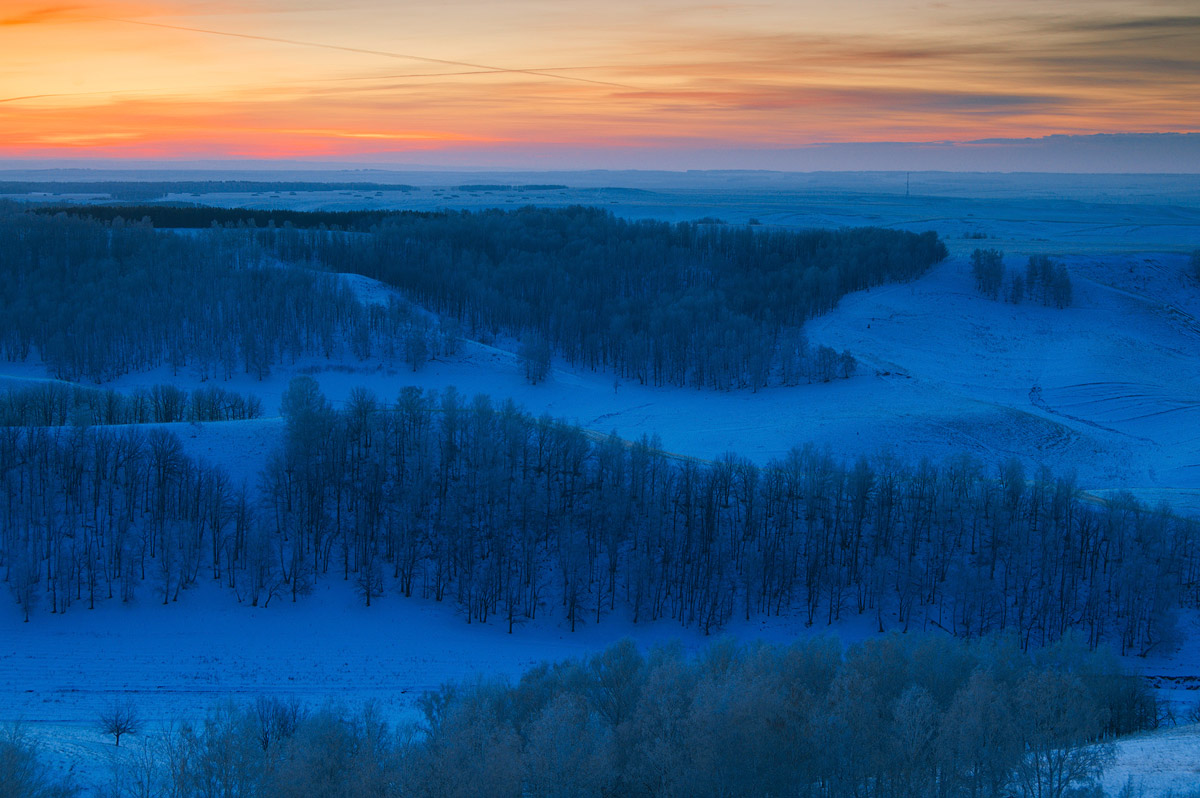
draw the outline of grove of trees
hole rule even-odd
[[[1119,494],[1100,504],[1080,495],[1071,476],[1027,471],[1017,459],[990,466],[966,458],[909,464],[884,456],[844,464],[827,452],[806,446],[762,467],[731,454],[711,463],[670,457],[649,437],[630,443],[479,396],[406,388],[389,404],[360,388],[341,409],[333,409],[310,378],[296,378],[283,398],[287,437],[254,486],[233,485],[222,470],[186,458],[176,437],[160,428],[0,428],[0,572],[27,615],[38,606],[51,613],[149,591],[164,604],[201,578],[220,580],[251,605],[303,597],[318,578],[351,580],[367,604],[399,595],[454,602],[467,622],[499,621],[511,630],[542,612],[557,615],[572,629],[616,613],[638,622],[667,618],[713,632],[735,618],[790,614],[821,625],[865,614],[881,629],[940,629],[962,638],[1010,632],[1023,648],[1047,645],[1075,628],[1094,646],[1107,641],[1123,652],[1145,652],[1172,641],[1175,608],[1200,606],[1200,524]]]
[[[1064,308],[1072,305],[1073,289],[1069,274],[1064,264],[1045,255],[1034,255],[1029,258],[1024,274],[1014,271],[1008,282],[1008,288],[1003,298],[1015,304],[1026,298],[1032,301],[1040,301],[1043,305]],[[1006,272],[1003,261],[1004,253],[994,248],[974,250],[971,255],[971,266],[977,289],[985,296],[992,299],[999,299],[1004,291]]]
[[[687,796],[798,795],[818,797],[1060,796],[1093,783],[1112,754],[1103,739],[1155,724],[1155,703],[1138,679],[1123,674],[1113,657],[1067,643],[1030,656],[1004,637],[970,645],[941,636],[892,636],[849,646],[827,639],[806,639],[785,647],[720,641],[692,659],[675,648],[656,649],[644,657],[631,642],[620,643],[587,660],[534,667],[514,685],[496,681],[447,686],[423,698],[423,734],[403,758],[414,794],[544,796],[575,795]]]
[[[398,215],[386,218],[370,236],[309,235],[306,257],[340,271],[354,271],[398,287],[424,305],[456,319],[475,335],[538,336],[571,365],[610,370],[641,383],[730,389],[794,383],[802,374],[795,364],[803,322],[834,307],[841,296],[887,282],[915,279],[947,254],[937,236],[874,228],[797,232],[708,224],[629,222],[597,209],[579,208]]]

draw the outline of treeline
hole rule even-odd
[[[0,353],[9,360],[23,361],[36,352],[56,378],[99,382],[166,364],[200,379],[227,378],[240,371],[264,378],[275,364],[307,356],[403,356],[417,369],[426,359],[456,346],[456,335],[405,302],[393,300],[386,306],[364,307],[342,280],[303,268],[279,268],[246,231],[214,229],[193,236],[164,233],[142,223],[104,222],[74,217],[0,212]]]
[[[387,218],[370,237],[306,235],[308,258],[339,271],[355,271],[399,287],[422,304],[457,319],[476,335],[539,335],[571,365],[610,370],[641,383],[731,389],[785,383],[788,339],[806,320],[834,308],[840,296],[887,282],[915,279],[947,254],[934,232],[920,234],[876,228],[800,232],[682,223],[630,222],[594,208],[540,209],[531,207],[515,211],[452,212],[432,215],[399,214]]]
[[[1063,263],[1044,255],[1030,255],[1023,277],[1017,269],[1009,276],[1003,262],[1004,253],[995,249],[975,249],[971,256],[972,272],[979,292],[992,299],[1003,299],[1014,304],[1019,304],[1025,299],[1040,301],[1043,305],[1064,308],[1072,305],[1073,289],[1069,273]]]
[[[226,180],[222,181],[0,181],[0,194],[107,194],[115,200],[134,202],[159,199],[169,194],[251,193],[350,191],[413,191],[412,185],[359,182],[330,183],[306,181],[260,181]]]
[[[319,211],[292,211],[280,209],[229,208],[175,203],[147,205],[70,205],[36,206],[28,210],[36,213],[53,216],[63,213],[108,222],[118,219],[129,221],[147,221],[154,227],[160,229],[205,229],[215,226],[242,228],[287,228],[359,232],[367,232],[396,212],[379,210]]]
[[[156,385],[148,389],[138,389],[128,394],[109,389],[92,388],[64,382],[40,382],[35,384],[13,386],[0,390],[0,426],[73,426],[222,421],[254,419],[262,414],[261,400],[255,395],[244,395],[216,386],[205,386],[191,391],[168,384]]]
[[[488,191],[539,191],[566,190],[569,186],[558,184],[519,184],[515,185],[507,184],[466,184],[457,186],[456,190],[469,192]]]
[[[402,796],[542,798],[604,796],[706,797],[787,795],[814,798],[987,798],[1073,795],[1094,787],[1113,754],[1112,737],[1155,726],[1156,704],[1142,681],[1124,673],[1111,655],[1062,644],[1030,656],[1004,638],[968,644],[941,636],[893,636],[844,647],[829,639],[806,639],[787,646],[718,642],[692,658],[673,645],[643,654],[627,640],[585,660],[535,665],[514,684],[498,680],[444,686],[419,698],[423,719],[420,725],[391,727],[374,706],[308,708],[297,701],[263,697],[250,704],[222,703],[203,718],[145,730],[126,759],[118,756],[104,794],[167,795],[177,798],[328,796],[375,798]],[[6,795],[37,795],[37,749],[20,738],[0,741],[14,763]]]
[[[0,508],[0,567],[26,613],[39,602],[58,613],[83,599],[132,598],[144,581],[164,603],[205,574],[222,581],[251,605],[302,596],[322,577],[350,580],[368,605],[391,593],[454,602],[467,622],[500,621],[509,629],[548,611],[573,629],[615,613],[638,622],[669,618],[711,632],[738,618],[796,614],[812,625],[868,615],[880,629],[938,629],[963,638],[1008,631],[1025,647],[1043,646],[1076,629],[1094,646],[1107,641],[1126,653],[1148,651],[1173,640],[1175,608],[1200,606],[1200,525],[1121,494],[1100,505],[1080,495],[1070,475],[1027,474],[1015,459],[994,470],[968,458],[911,465],[884,456],[845,464],[808,446],[762,468],[730,454],[713,463],[670,458],[652,438],[629,444],[612,436],[595,440],[579,427],[476,397],[406,388],[392,405],[357,389],[342,410],[333,410],[310,378],[298,378],[284,395],[287,441],[270,460],[254,493],[184,456],[177,440],[160,429],[0,429],[0,479],[8,499]]]

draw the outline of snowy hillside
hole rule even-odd
[[[276,411],[290,378],[309,374],[336,404],[362,385],[389,402],[408,384],[512,399],[535,415],[563,417],[599,434],[657,435],[670,453],[708,460],[730,450],[762,464],[810,441],[846,460],[888,452],[904,460],[942,461],[967,452],[994,469],[1009,456],[1023,460],[1028,474],[1045,465],[1057,473],[1076,472],[1080,488],[1100,497],[1125,489],[1147,502],[1169,501],[1178,512],[1200,514],[1200,286],[1184,279],[1185,248],[1200,241],[1200,213],[1189,207],[1101,205],[1092,199],[953,199],[838,195],[815,197],[746,192],[732,198],[676,190],[668,195],[600,188],[494,196],[426,186],[399,196],[345,196],[345,208],[392,203],[413,207],[597,201],[628,217],[695,218],[705,215],[793,227],[873,223],[942,233],[953,255],[917,281],[846,295],[835,310],[805,325],[812,344],[850,350],[861,364],[852,380],[734,392],[648,386],[555,362],[549,380],[533,387],[522,377],[514,340],[463,340],[457,352],[412,371],[402,361],[306,358],[278,367],[263,381],[241,373],[221,386],[262,398],[266,419],[171,425],[190,455],[225,466],[235,481],[254,487],[267,457],[282,441],[284,426]],[[11,602],[0,602],[0,722],[21,721],[52,746],[55,768],[75,767],[85,780],[102,779],[109,750],[92,726],[97,711],[113,696],[133,695],[148,722],[198,715],[222,697],[301,696],[308,702],[377,700],[392,719],[412,717],[412,698],[421,690],[479,674],[513,676],[536,661],[585,655],[627,635],[644,645],[678,638],[691,650],[706,642],[700,634],[669,621],[635,626],[616,614],[573,634],[555,620],[537,620],[509,637],[501,624],[478,628],[445,604],[387,595],[368,611],[348,586],[326,582],[296,605],[278,598],[267,608],[239,607],[231,593],[207,586],[187,591],[173,606],[108,604],[24,624]],[[1062,254],[1075,282],[1075,302],[1067,309],[991,301],[976,292],[967,259],[974,246],[1003,247],[1011,270],[1035,251]],[[1180,793],[1198,782],[1196,728],[1182,727],[1123,741],[1104,785],[1112,796],[1130,779],[1150,796]],[[1139,662],[1171,698],[1182,703],[1200,673],[1196,618],[1186,615],[1183,639]],[[789,639],[810,633],[796,617],[737,625],[726,631],[741,638]],[[123,377],[105,386],[125,391],[170,382],[191,388],[201,384],[195,375],[164,367]],[[397,292],[364,276],[341,276],[364,304],[383,304]],[[0,362],[0,385],[50,379],[40,364]],[[259,198],[292,207],[331,207],[328,197]],[[846,641],[875,631],[857,621],[832,629]],[[207,203],[237,205],[247,197],[209,197]],[[989,240],[962,239],[963,232],[989,235]]]
[[[1029,303],[1014,305],[978,296],[964,259],[952,258],[915,283],[879,288],[846,297],[836,309],[806,326],[812,342],[852,351],[862,365],[856,378],[787,388],[724,392],[646,386],[557,363],[548,382],[531,387],[522,376],[512,341],[493,346],[464,340],[457,355],[435,361],[415,373],[399,362],[309,359],[276,370],[263,382],[242,373],[222,386],[259,395],[269,416],[291,377],[308,373],[335,402],[362,385],[390,402],[406,384],[510,398],[533,413],[566,418],[604,435],[614,430],[627,440],[657,433],[669,452],[710,460],[730,450],[762,464],[810,441],[848,459],[889,451],[902,458],[942,460],[964,451],[993,466],[1014,455],[1032,472],[1042,464],[1059,473],[1076,470],[1080,487],[1098,495],[1125,489],[1152,504],[1164,499],[1183,512],[1200,509],[1200,465],[1194,457],[1200,438],[1200,338],[1190,309],[1199,304],[1200,288],[1182,283],[1183,257],[1160,254],[1150,269],[1143,257],[1080,258],[1072,262],[1077,289],[1074,307],[1060,310]],[[216,430],[181,430],[192,453],[214,459],[249,477],[264,451],[262,422],[231,423]],[[194,387],[195,379],[164,368],[119,379],[111,386],[127,390],[171,381]],[[393,290],[355,275],[348,281],[365,302],[377,302]],[[1146,275],[1138,293],[1116,285],[1131,267]],[[0,364],[9,376],[37,377],[37,367]],[[248,432],[247,448],[236,445],[240,428]],[[1178,300],[1168,307],[1162,301],[1173,292]]]

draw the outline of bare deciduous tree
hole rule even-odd
[[[114,737],[114,744],[119,747],[121,736],[128,734],[136,734],[140,727],[140,718],[136,707],[130,699],[111,701],[100,713],[98,717],[98,724],[102,732]]]

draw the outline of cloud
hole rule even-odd
[[[1060,29],[1068,31],[1086,31],[1123,33],[1128,32],[1151,32],[1172,35],[1200,34],[1200,16],[1182,16],[1160,15],[1155,16],[1097,19],[1077,19]]]
[[[28,2],[24,0],[3,0],[4,9],[0,13],[0,27],[19,26],[33,26],[94,21],[98,16],[131,16],[154,13],[165,13],[161,1],[151,0],[85,0],[71,4],[49,4],[42,2]]]
[[[975,114],[980,113],[1017,113],[1024,109],[1040,111],[1049,108],[1066,108],[1074,102],[1070,97],[1055,94],[1001,93],[922,89],[902,87],[798,86],[767,86],[732,80],[716,88],[681,89],[663,92],[636,92],[626,96],[627,101],[656,101],[661,112],[676,103],[694,112],[824,109],[862,109],[878,115],[896,111]]]
[[[572,3],[514,0],[502,10],[490,0],[455,0],[439,8],[366,0],[343,0],[355,13],[330,12],[331,0],[154,0],[51,0],[27,5],[2,0],[7,63],[0,109],[0,151],[14,141],[70,140],[73,131],[141,131],[162,141],[209,138],[226,141],[237,135],[319,150],[321,136],[340,143],[433,138],[560,142],[599,147],[604,141],[658,142],[666,146],[795,147],[818,141],[981,139],[1127,130],[1200,129],[1200,21],[1188,3],[1146,0],[1136,9],[1105,0],[975,0],[935,9],[919,4],[904,11],[884,0],[855,0],[856,14],[798,0],[712,6],[686,0],[664,0],[645,13],[634,0],[618,0],[585,16]],[[414,128],[395,130],[396,119]]]
[[[35,25],[67,17],[80,10],[80,6],[45,6],[26,10],[11,16],[0,18],[0,26]]]
[[[378,56],[388,58],[469,68],[486,72],[505,73],[516,73],[543,78],[627,89],[633,87],[617,83],[530,69],[503,67],[394,52],[283,38],[149,22],[142,20],[113,18],[108,21],[217,36],[278,43],[296,46]]]

